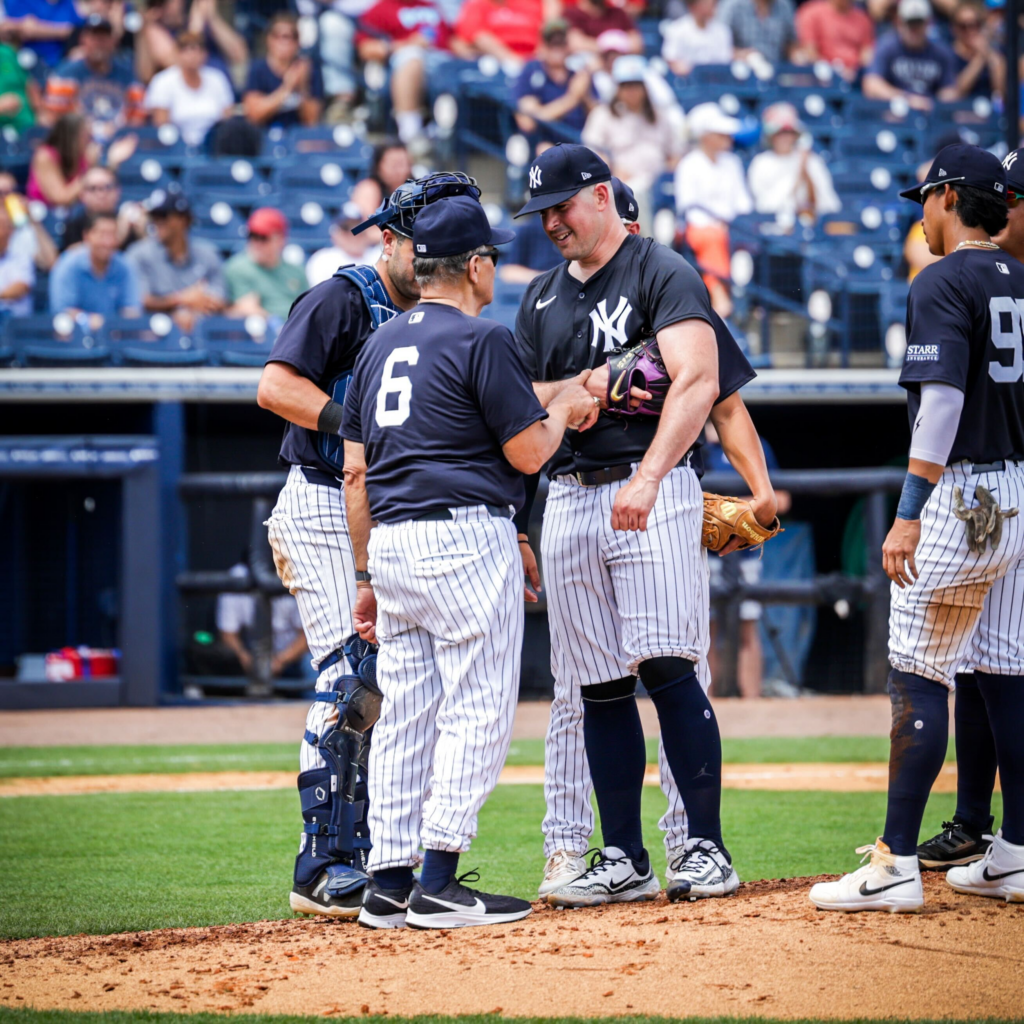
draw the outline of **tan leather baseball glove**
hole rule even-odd
[[[764,527],[757,521],[750,502],[737,497],[725,496],[704,492],[703,505],[702,545],[712,551],[718,552],[725,548],[735,535],[741,542],[739,550],[759,546],[783,530],[777,516],[769,528]]]

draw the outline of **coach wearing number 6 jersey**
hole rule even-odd
[[[456,873],[460,853],[469,849],[481,806],[495,785],[508,749],[518,687],[523,629],[523,566],[511,517],[526,498],[522,474],[537,472],[556,450],[568,425],[586,428],[597,418],[597,404],[577,381],[544,408],[538,401],[506,327],[477,317],[492,298],[498,245],[513,240],[512,232],[493,230],[477,199],[461,196],[436,202],[419,213],[414,230],[414,268],[422,299],[414,309],[382,326],[358,359],[346,399],[344,418],[346,502],[357,571],[356,630],[381,644],[377,672],[384,698],[369,761],[371,856],[360,922],[369,927],[445,928],[510,922],[530,914],[529,902],[471,890]],[[425,852],[421,880],[414,885],[412,872],[421,844]]]

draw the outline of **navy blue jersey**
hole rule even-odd
[[[274,344],[268,361],[289,364],[327,393],[331,393],[331,385],[340,376],[351,371],[364,344],[372,331],[372,319],[362,292],[349,279],[334,277],[309,290],[296,300]],[[340,476],[338,467],[323,459],[318,443],[319,433],[287,422],[278,459],[282,464],[313,467],[336,476]]]
[[[522,506],[525,495],[523,477],[505,459],[501,445],[546,415],[516,352],[509,329],[493,321],[470,317],[450,305],[427,302],[381,326],[357,360],[345,403],[342,437],[364,444],[367,467],[367,488],[372,518],[387,523],[406,521],[433,509],[479,505]]]
[[[714,326],[719,349],[720,401],[756,375],[723,321],[713,312],[705,285],[695,270],[677,253],[651,239],[629,235],[610,262],[584,283],[568,274],[568,262],[536,278],[528,285],[517,317],[515,341],[528,373],[537,381],[558,381],[607,362],[607,353],[618,347],[629,347],[671,325],[687,319],[703,319]],[[584,472],[641,461],[655,435],[659,420],[653,417],[618,418],[602,412],[593,428],[567,436],[547,467],[549,477],[580,471]]]
[[[948,464],[966,460],[978,463],[1024,458],[1024,366],[1022,318],[1024,311],[1024,265],[1002,252],[971,247],[949,255],[921,271],[911,285],[906,322],[908,344],[899,383],[907,389],[911,427],[920,408],[920,384],[932,382],[953,385],[964,392],[965,402]]]

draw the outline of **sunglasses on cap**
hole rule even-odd
[[[946,185],[957,182],[961,182],[966,179],[962,175],[961,177],[944,179],[943,181],[935,182],[930,183],[921,187],[920,192],[920,197],[922,204],[929,193]]]

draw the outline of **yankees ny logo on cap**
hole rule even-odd
[[[611,180],[611,172],[608,166],[595,152],[582,145],[558,144],[547,149],[537,157],[529,172],[530,199],[518,213],[516,217],[550,208],[569,200],[584,188]]]

